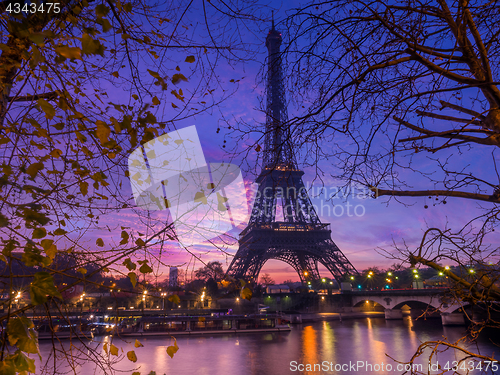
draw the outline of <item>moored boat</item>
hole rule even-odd
[[[153,316],[143,317],[134,321],[130,320],[121,322],[117,329],[119,336],[139,336],[184,335],[223,334],[238,333],[273,332],[283,332],[291,330],[290,326],[282,321],[281,316],[272,314],[257,314],[253,315],[234,315],[212,316]]]

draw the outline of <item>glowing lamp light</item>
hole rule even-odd
[[[322,280],[323,283],[326,281],[324,277]]]
[[[473,274],[475,272],[474,269],[469,269],[469,273]]]
[[[350,279],[353,280],[354,280],[354,276],[350,276]]]
[[[388,272],[388,276],[392,276],[392,272]]]
[[[304,276],[306,276],[307,277],[309,273],[306,271],[303,272]]]
[[[445,270],[449,270],[451,268],[449,266],[445,266]]]
[[[443,276],[443,272],[439,272],[439,276]]]
[[[415,269],[413,269],[413,273],[417,273],[418,271]]]

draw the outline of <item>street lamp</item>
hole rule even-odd
[[[162,310],[166,309],[165,308],[164,299],[167,294],[166,292],[162,292],[161,294],[162,300]]]

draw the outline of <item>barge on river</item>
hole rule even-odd
[[[280,315],[270,314],[257,314],[253,315],[189,316],[151,316],[139,318],[135,321],[131,320],[123,320],[117,327],[117,331],[120,336],[150,336],[173,335],[192,335],[215,334],[247,333],[268,332],[285,332],[291,330],[290,326],[284,322]]]

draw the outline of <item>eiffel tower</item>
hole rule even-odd
[[[331,239],[330,224],[321,222],[312,204],[302,181],[303,172],[296,166],[290,134],[284,125],[288,123],[280,48],[282,41],[281,35],[275,28],[273,19],[272,28],[265,41],[268,49],[267,100],[266,107],[266,128],[262,171],[256,180],[259,186],[248,226],[240,234],[238,251],[227,271],[227,275],[240,279],[256,282],[260,271],[265,262],[270,259],[282,260],[292,266],[298,274],[302,282],[319,281],[318,263],[323,264],[331,273],[339,285],[347,276],[358,274],[352,265]]]

